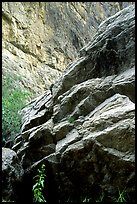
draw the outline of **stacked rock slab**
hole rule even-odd
[[[51,89],[28,105],[23,111],[23,123],[20,135],[16,139],[13,148],[17,153],[26,174],[30,174],[40,167],[42,163],[46,164],[48,177],[47,184],[47,200],[52,201],[65,201],[81,199],[81,195],[94,201],[103,193],[111,203],[112,201],[119,196],[119,192],[125,192],[127,201],[135,201],[135,103],[135,10],[134,6],[129,6],[101,23],[93,40],[86,46],[82,48],[78,59],[68,66],[60,79],[54,83]]]

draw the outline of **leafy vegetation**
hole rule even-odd
[[[68,122],[70,123],[74,123],[75,119],[75,118],[71,116],[71,117],[68,118]]]
[[[14,75],[7,75],[3,77],[2,82],[2,137],[3,141],[11,140],[12,142],[15,137],[17,133],[19,133],[20,128],[21,124],[21,117],[19,113],[19,112],[25,105],[27,101],[31,96],[31,93],[27,91],[23,90],[18,86],[20,78]]]
[[[41,169],[38,169],[38,175],[34,176],[33,180],[34,179],[35,180],[36,178],[35,184],[34,184],[32,189],[33,191],[34,196],[34,200],[32,201],[37,202],[46,202],[46,201],[42,192],[44,188],[44,181],[46,176],[45,173],[45,164],[42,164]]]
[[[88,202],[92,203],[99,202],[108,202],[109,199],[109,202],[127,202],[126,199],[126,192],[124,190],[121,192],[120,193],[120,189],[118,192],[119,192],[118,198],[110,198],[109,196],[105,195],[105,193],[103,192],[99,195],[97,199],[95,200],[91,197],[86,197],[80,196],[80,200],[77,202]],[[76,202],[78,201],[70,198],[66,201],[69,202]]]
[[[125,191],[120,192],[119,190],[119,194],[118,198],[114,198],[114,202],[126,202],[125,196],[126,197]],[[104,202],[105,195],[103,191],[102,193],[96,201],[97,202]],[[92,199],[88,199],[86,198],[81,202],[90,202],[91,200]],[[107,199],[107,198],[106,197],[106,199]],[[106,202],[107,202],[107,201],[106,200]]]
[[[125,191],[120,192],[119,190],[119,196],[116,200],[115,198],[115,202],[126,202],[125,195]]]

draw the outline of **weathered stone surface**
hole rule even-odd
[[[80,51],[80,57],[67,68],[61,78],[52,86],[50,91],[34,101],[28,107],[24,109],[23,126],[21,133],[16,139],[13,149],[15,149],[21,161],[25,171],[29,175],[38,168],[40,164],[45,163],[47,168],[48,181],[47,189],[48,193],[47,198],[48,201],[53,201],[81,200],[80,195],[91,198],[95,202],[103,191],[106,197],[106,201],[114,202],[114,198],[118,197],[120,192],[125,191],[127,201],[135,202],[135,63],[135,47],[134,6],[130,6],[106,20],[100,26],[98,31],[92,41]],[[51,114],[48,118],[43,111],[51,110]],[[41,123],[38,122],[42,113],[43,113]],[[128,50],[130,53],[123,57]],[[115,39],[115,43],[108,43]]]
[[[3,74],[9,73],[13,73],[22,77],[21,81],[21,87],[28,89],[35,94],[40,94],[52,84],[61,74],[63,69],[78,56],[78,51],[91,40],[93,35],[95,34],[99,24],[106,18],[114,14],[123,8],[133,3],[134,2],[124,2],[121,4],[118,2],[66,2],[68,3],[60,2],[2,2],[2,53]]]
[[[132,6],[129,8],[125,8],[123,12],[119,12],[101,24],[93,40],[80,51],[82,56],[79,58],[66,69],[60,81],[56,82],[52,89],[53,95],[56,101],[57,97],[62,94],[72,87],[73,85],[78,84],[88,79],[107,76],[115,74],[118,74],[124,70],[126,70],[130,67],[133,67],[135,62],[135,46],[134,48],[135,42],[135,14],[134,7]]]
[[[52,114],[52,98],[51,91],[49,90],[47,90],[44,95],[38,97],[29,103],[27,107],[23,109],[22,108],[21,114],[22,112],[22,123],[23,123],[21,131],[23,132],[31,128],[42,124],[46,121],[51,118]]]
[[[58,99],[59,105],[58,103],[58,108],[56,108],[53,119],[55,123],[61,120],[73,117],[75,120],[79,118],[80,115],[84,116],[94,110],[94,108],[98,106],[103,101],[116,93],[120,93],[126,95],[134,102],[135,100],[135,68],[132,68],[125,71],[118,75],[112,75],[110,76],[92,79],[86,81],[74,86],[66,92],[60,97]]]
[[[7,201],[15,201],[18,197],[19,196],[18,193],[19,192],[18,189],[20,184],[21,184],[24,171],[17,155],[16,152],[8,148],[2,148],[2,187],[2,200]]]

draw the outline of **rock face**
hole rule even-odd
[[[118,11],[132,3],[128,2],[119,3],[119,2],[65,2],[67,3],[61,2],[2,2],[2,54],[3,74],[9,73],[9,74],[13,73],[22,77],[21,82],[22,86],[34,93],[40,94],[52,84],[61,74],[68,64],[78,57],[78,51],[91,40],[94,35],[95,34],[99,24],[106,18],[114,14]]]
[[[125,192],[127,201],[135,201],[135,103],[135,10],[134,5],[126,8],[105,20],[99,27],[97,32],[92,41],[82,48],[79,54],[79,58],[67,67],[63,74],[50,89],[44,95],[40,96],[33,101],[22,111],[23,115],[23,123],[20,135],[16,139],[13,148],[17,153],[26,174],[30,175],[44,162],[47,169],[47,176],[49,180],[47,180],[47,200],[52,201],[57,201],[80,200],[82,196],[89,198],[93,201],[97,200],[102,193],[104,193],[104,201],[112,201],[119,196],[118,192]]]
[[[24,172],[17,155],[16,152],[8,148],[2,148],[2,200],[9,201],[14,201],[18,199],[19,194],[19,187],[22,181],[23,174]],[[17,190],[18,189],[18,192]]]

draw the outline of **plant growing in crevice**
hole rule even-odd
[[[119,196],[116,200],[115,198],[115,202],[126,202],[125,196],[125,192],[124,189],[121,193],[119,189]]]
[[[110,197],[108,196],[103,192],[102,192],[97,199],[93,200],[95,199],[91,197],[93,196],[90,197],[86,196],[88,197],[84,196],[86,197],[81,196],[80,198],[80,202],[107,202],[108,199],[110,203]],[[126,194],[124,190],[121,192],[120,193],[120,189],[118,192],[119,192],[118,198],[113,198],[112,196],[111,201],[114,202],[127,202],[125,198],[126,198]],[[66,201],[69,202],[77,202],[77,201],[72,199],[71,201],[71,198],[70,198]]]
[[[42,164],[41,169],[36,170],[38,171],[38,174],[32,178],[35,180],[35,184],[34,184],[32,189],[34,197],[33,196],[33,201],[36,202],[46,202],[45,198],[43,194],[44,186],[45,176],[46,178],[45,169],[45,164]]]
[[[68,119],[68,122],[73,124],[75,120],[76,119],[72,116],[71,115]]]

